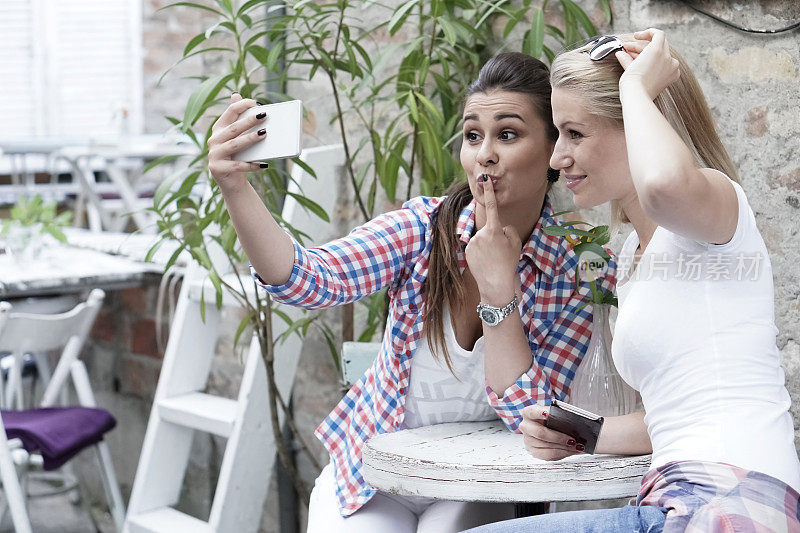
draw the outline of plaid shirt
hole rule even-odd
[[[779,532],[783,533],[800,532],[800,494],[784,482],[765,474],[722,463],[691,461],[671,462],[650,471],[644,476],[636,504],[665,508],[667,512],[663,533],[690,533]]]
[[[266,286],[253,271],[257,279],[279,303],[310,308],[320,308],[352,302],[388,287],[390,302],[389,315],[380,354],[368,370],[317,429],[316,434],[329,451],[335,470],[342,515],[349,516],[369,500],[376,490],[367,484],[362,475],[361,448],[372,435],[395,431],[401,427],[412,359],[423,332],[424,301],[423,288],[427,277],[435,216],[443,198],[420,197],[407,202],[401,209],[381,215],[354,230],[347,236],[319,247],[305,249],[295,242],[295,261],[289,280],[281,286]],[[487,385],[487,400],[510,430],[518,432],[522,408],[535,403],[549,405],[551,397],[565,399],[576,369],[586,351],[591,333],[592,314],[590,305],[581,308],[591,291],[584,283],[575,291],[574,273],[578,258],[565,241],[542,232],[543,226],[556,224],[550,202],[546,199],[540,219],[522,250],[518,267],[522,294],[520,305],[522,321],[532,353],[532,366],[500,397]],[[475,200],[460,212],[456,230],[462,246],[457,259],[462,272],[466,265],[464,250],[475,229]],[[598,284],[605,290],[614,290],[615,265],[612,261]]]

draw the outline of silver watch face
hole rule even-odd
[[[498,317],[494,310],[485,308],[480,311],[480,316],[483,321],[489,325],[495,325],[498,321]]]

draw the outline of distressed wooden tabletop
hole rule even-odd
[[[140,285],[146,273],[158,271],[158,266],[92,250],[75,248],[61,245],[54,245],[46,248],[37,260],[21,262],[7,254],[0,255],[0,298],[11,298],[75,292],[90,288],[112,289]]]
[[[364,477],[371,486],[387,492],[406,495],[415,495],[462,501],[505,501],[510,502],[571,501],[606,499],[636,496],[642,476],[649,469],[651,456],[576,455],[559,461],[543,461],[532,457],[524,448],[522,435],[510,432],[500,421],[443,424],[373,436],[363,448]]]

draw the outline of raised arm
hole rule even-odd
[[[281,285],[289,279],[294,264],[295,254],[291,238],[276,222],[253,187],[246,179],[247,172],[259,170],[260,164],[232,160],[232,155],[262,138],[259,132],[241,134],[266,119],[265,112],[249,119],[238,119],[242,112],[259,104],[251,99],[243,99],[239,94],[233,93],[231,103],[212,128],[212,135],[208,140],[209,150],[208,163],[210,172],[219,186],[240,242],[252,265],[263,281],[271,285]]]
[[[734,236],[738,218],[738,207],[736,193],[728,178],[717,170],[698,168],[691,151],[652,101],[666,88],[680,78],[679,61],[672,57],[664,31],[654,29],[634,33],[637,43],[626,43],[625,50],[617,51],[616,56],[625,70],[619,84],[629,165],[636,190],[644,212],[658,224],[676,233],[701,242],[726,243]]]

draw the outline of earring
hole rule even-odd
[[[547,181],[551,183],[554,183],[558,181],[560,175],[560,171],[556,169],[550,168],[548,168],[547,173]]]

